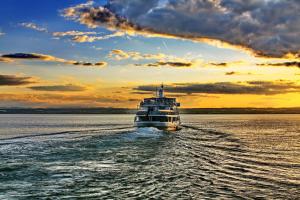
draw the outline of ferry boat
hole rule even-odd
[[[176,102],[176,98],[171,98],[165,97],[164,92],[164,88],[163,83],[158,91],[156,89],[156,97],[149,98],[145,98],[144,100],[140,102],[134,121],[134,127],[155,127],[159,129],[168,130],[178,130],[180,126],[180,118],[179,114],[178,107],[180,107],[180,103]]]

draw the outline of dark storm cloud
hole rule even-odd
[[[166,92],[173,93],[184,93],[191,94],[195,93],[214,94],[246,94],[267,95],[271,95],[282,94],[287,93],[300,92],[300,86],[292,82],[286,81],[277,81],[273,82],[263,81],[250,81],[246,82],[239,82],[235,83],[229,82],[205,83],[187,83],[167,85],[165,87]],[[157,86],[153,85],[145,85],[143,86],[139,86],[134,90],[139,91],[155,91]]]
[[[298,56],[300,48],[300,1],[298,0],[224,0],[151,0],[147,1],[135,0],[108,0],[108,4],[103,7],[93,5],[92,1],[65,9],[63,13],[65,17],[75,20],[92,28],[103,26],[111,30],[120,30],[129,33],[134,33],[148,35],[172,36],[182,38],[203,41],[209,41],[210,39],[223,41],[230,44],[253,49],[256,54],[260,55],[276,57],[283,57],[286,53],[291,53]]]
[[[81,86],[69,84],[70,85],[59,85],[43,86],[33,86],[28,88],[34,90],[39,91],[55,91],[70,92],[85,91],[86,89],[86,88]]]
[[[210,65],[220,67],[227,67],[228,64],[224,62],[220,63],[210,63]]]
[[[34,54],[20,53],[16,53],[14,54],[6,54],[1,56],[1,57],[6,58],[21,59],[44,59],[47,57],[44,55]]]
[[[193,63],[191,62],[179,62],[167,61],[165,62],[163,61],[159,61],[157,62],[145,64],[136,64],[134,65],[139,66],[156,67],[165,66],[172,67],[181,68],[192,67],[193,65]]]
[[[56,57],[49,55],[33,53],[14,53],[12,54],[4,54],[0,56],[0,62],[12,62],[17,59],[24,60],[37,60],[51,62],[56,62],[66,64],[84,66],[90,66],[103,67],[107,65],[107,63],[102,61],[100,62],[94,63],[78,61],[68,60],[61,58]]]
[[[226,72],[225,75],[230,75],[228,76],[232,75],[236,75],[238,73],[233,71],[232,71],[230,72]]]
[[[188,62],[174,62],[168,61],[170,62],[159,62],[155,63],[158,64],[160,66],[164,66],[179,67],[191,67],[192,65],[192,63]]]
[[[102,67],[100,66],[105,66],[108,64],[105,62],[99,62],[95,63],[85,62],[75,62],[71,64],[75,65],[90,66],[97,66]]]
[[[268,63],[258,64],[256,65],[263,66],[277,66],[292,67],[296,67],[300,68],[300,62],[294,61],[293,62],[289,62],[273,63]]]
[[[93,64],[95,65],[93,66],[106,66],[108,64],[105,62],[98,62]]]
[[[93,64],[88,62],[75,62],[72,64],[77,65],[90,66],[94,65]]]
[[[25,85],[29,84],[34,83],[34,80],[33,82],[32,77],[24,77],[12,75],[0,75],[0,86],[12,86]]]

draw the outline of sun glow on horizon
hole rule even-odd
[[[50,1],[36,2],[26,0],[27,3],[14,4],[7,2],[3,3],[0,22],[0,107],[102,107],[135,108],[139,101],[154,94],[154,86],[162,83],[166,85],[167,95],[178,98],[184,108],[257,107],[300,107],[300,68],[299,47],[294,35],[300,35],[295,31],[282,36],[278,34],[279,28],[281,34],[285,34],[284,26],[290,25],[275,21],[284,16],[274,16],[274,27],[256,16],[251,14],[252,10],[248,10],[247,3],[237,5],[244,9],[242,14],[233,7],[229,9],[230,5],[209,1],[198,8],[189,1],[183,6],[180,1],[170,4],[168,0],[158,5],[146,4],[128,4],[124,1],[79,1],[77,5],[66,2],[54,2]],[[219,20],[212,15],[206,16],[212,21],[202,21],[202,28],[196,25],[206,12],[225,16],[229,13],[236,18],[227,21],[225,17],[223,22],[234,28],[224,33]],[[262,4],[254,4],[258,8],[269,9],[275,5],[266,2]],[[292,2],[282,2],[282,6],[291,6]],[[169,17],[173,17],[179,20],[171,23]],[[184,24],[180,25],[182,19],[191,22]],[[23,16],[18,13],[26,6]],[[47,10],[37,8],[47,6]],[[270,32],[264,32],[267,27]],[[241,23],[244,27],[236,26]],[[148,11],[142,13],[138,10]],[[267,13],[261,13],[267,17]]]

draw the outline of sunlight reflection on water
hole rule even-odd
[[[172,132],[166,132],[153,128],[141,128],[137,129],[132,127],[133,115],[20,115],[2,115],[0,119],[0,198],[7,199],[71,198],[93,198],[97,199],[130,198],[149,198],[202,199],[206,198],[229,199],[237,198],[290,199],[297,199],[300,195],[300,115],[182,115],[183,127],[180,131]]]

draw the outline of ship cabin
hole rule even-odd
[[[180,123],[180,118],[179,114],[178,107],[180,107],[180,103],[176,102],[176,98],[168,98],[164,96],[164,88],[162,84],[160,89],[156,91],[156,97],[149,98],[145,98],[138,106],[138,110],[135,117],[134,122],[136,127],[155,127],[160,129],[173,130],[178,130]]]
[[[167,122],[172,122],[179,121],[179,115],[178,108],[181,104],[176,102],[176,98],[169,98],[164,97],[160,98],[147,98],[142,101],[139,106],[139,111],[137,112],[135,121],[142,122],[150,121]]]

